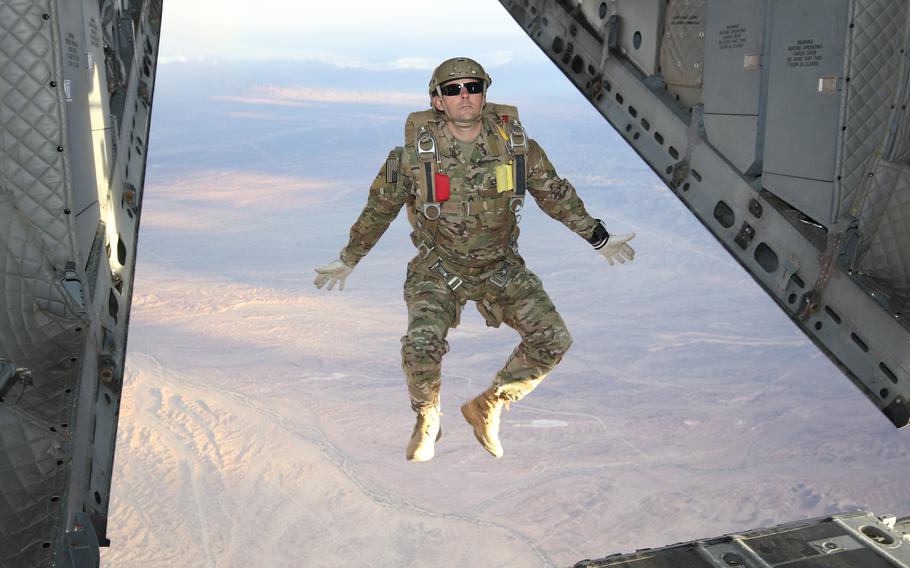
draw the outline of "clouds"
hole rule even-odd
[[[411,107],[428,105],[428,95],[410,92],[371,91],[348,89],[313,87],[282,87],[271,85],[264,85],[252,89],[244,95],[216,96],[211,98],[215,99],[257,105],[271,105],[289,107],[308,106],[312,103],[334,103],[384,105],[399,105]]]
[[[461,0],[455,10],[448,4],[424,0],[392,0],[385,2],[359,0],[331,3],[296,2],[291,0],[260,0],[253,6],[239,0],[200,0],[169,5],[164,17],[160,61],[165,64],[191,61],[244,60],[280,60],[321,62],[341,68],[354,68],[370,70],[431,69],[443,59],[458,55],[473,57],[495,66],[521,58],[542,57],[504,9],[496,2],[488,0]]]
[[[174,53],[176,54],[162,55],[158,58],[158,64],[167,65],[177,63],[189,63],[217,65],[219,60],[199,55],[188,56],[182,53]]]
[[[164,206],[147,208],[142,219],[144,228],[169,232],[186,231],[196,234],[252,233],[257,231],[263,219],[269,217],[276,210],[301,212],[332,200],[341,187],[334,181],[278,174],[267,174],[227,168],[221,170],[206,170],[194,171],[168,183],[156,185],[157,200]]]
[[[242,0],[200,0],[192,2],[180,2],[169,5],[165,14],[165,26],[175,33],[183,33],[190,29],[207,36],[234,37],[251,33],[260,35],[293,33],[303,43],[308,35],[341,34],[340,40],[348,40],[359,34],[390,37],[400,34],[421,35],[428,38],[436,34],[457,35],[467,32],[485,35],[502,35],[502,24],[513,20],[498,3],[487,0],[460,0],[456,6],[432,0],[392,0],[385,2],[370,0],[346,0],[342,2],[300,2],[296,0],[262,0],[252,3]]]
[[[243,59],[313,63],[319,63],[342,69],[351,69],[373,71],[420,70],[429,71],[435,68],[442,60],[452,56],[453,52],[443,53],[437,56],[421,56],[411,55],[395,57],[394,52],[384,57],[382,53],[376,53],[372,56],[346,54],[342,52],[302,47],[283,47],[279,45],[260,44],[255,50],[247,51],[242,54],[235,54],[228,48],[219,55],[164,51],[159,58],[159,64],[166,65],[178,63],[199,63],[217,65],[220,60]],[[517,55],[514,51],[503,49],[494,49],[478,53],[457,53],[470,56],[482,62],[487,67],[493,68],[509,64],[517,59]],[[371,53],[367,49],[361,53]]]

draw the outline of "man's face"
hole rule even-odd
[[[443,97],[433,96],[434,107],[439,111],[443,112],[447,109],[451,117],[456,120],[472,121],[477,119],[480,115],[485,98],[485,94],[483,90],[483,81],[475,78],[464,78],[448,81],[442,84]],[[457,88],[458,94],[445,94],[447,90],[454,92]],[[471,94],[472,90],[477,92]],[[443,109],[443,98],[445,107]],[[457,85],[461,85],[460,90]]]

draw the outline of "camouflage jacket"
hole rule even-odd
[[[406,146],[394,148],[371,186],[366,206],[350,230],[349,242],[341,251],[340,258],[347,265],[354,266],[368,253],[398,214],[402,206],[406,205],[413,230],[411,237],[415,245],[434,247],[433,252],[456,267],[483,268],[503,259],[517,247],[518,227],[515,216],[508,204],[515,190],[499,192],[497,188],[496,166],[512,162],[512,157],[497,128],[502,119],[488,110],[484,115],[481,133],[471,156],[464,156],[457,141],[445,125],[445,116],[438,112],[429,124],[436,139],[442,172],[449,176],[451,194],[437,221],[428,221],[421,212],[420,161],[412,139],[406,141]],[[588,213],[572,185],[558,175],[542,149],[534,140],[530,140],[527,155],[527,190],[543,211],[583,238],[590,239],[597,223]]]

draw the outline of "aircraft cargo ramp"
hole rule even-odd
[[[587,560],[577,563],[574,568],[610,568],[614,567],[655,568],[767,568],[782,566],[794,568],[899,568],[910,566],[910,519],[880,518],[871,513],[859,511],[822,518],[806,520],[753,531],[669,546],[664,548],[642,550],[629,554],[619,554],[596,560]]]

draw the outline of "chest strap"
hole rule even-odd
[[[516,215],[516,223],[520,219],[519,212],[523,206],[527,183],[527,176],[526,155],[529,149],[528,141],[525,131],[518,121],[513,119],[506,115],[501,115],[503,126],[496,125],[500,135],[506,142],[514,161],[513,173],[514,177],[513,185],[515,192],[510,201],[509,207]],[[503,127],[508,127],[508,133]]]
[[[458,214],[468,216],[478,212],[483,212],[496,211],[510,206],[512,196],[501,196],[493,198],[465,199],[463,197],[456,199],[454,195],[450,200],[440,204],[440,209],[442,213],[451,214]]]
[[[422,125],[416,140],[416,150],[420,163],[420,181],[425,193],[422,200],[422,214],[428,221],[435,221],[441,215],[441,209],[437,194],[437,177],[436,172],[441,166],[441,160],[439,156],[437,141],[427,125]],[[444,191],[448,193],[448,186]]]
[[[426,123],[420,126],[415,142],[416,153],[420,162],[419,177],[424,194],[416,197],[423,220],[419,218],[413,221],[419,241],[415,242],[420,257],[426,259],[435,247],[435,233],[441,213],[471,215],[475,211],[489,211],[507,207],[514,215],[516,225],[520,222],[527,184],[526,155],[530,147],[525,131],[517,120],[503,114],[501,123],[493,122],[514,162],[512,169],[514,194],[492,199],[481,199],[476,201],[455,198],[450,204],[449,177],[443,174],[438,143],[431,129],[431,124]]]

